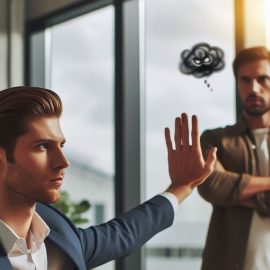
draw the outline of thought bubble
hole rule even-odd
[[[180,56],[179,68],[181,72],[187,75],[192,75],[198,78],[209,76],[214,72],[219,71],[223,69],[225,65],[223,58],[224,55],[223,50],[217,47],[212,47],[206,43],[201,43],[194,45],[191,49],[187,49],[182,52]]]
[[[213,90],[213,89],[208,81],[205,79],[204,82],[205,83],[207,87],[211,89],[212,92]]]

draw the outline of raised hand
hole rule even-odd
[[[175,119],[175,132],[174,136],[175,144],[175,149],[173,149],[169,128],[165,128],[165,136],[168,153],[168,162],[170,178],[172,182],[167,191],[173,193],[178,199],[180,203],[196,186],[204,182],[207,177],[212,173],[215,160],[216,160],[216,148],[212,148],[209,152],[206,162],[203,157],[201,149],[198,127],[198,121],[195,115],[192,116],[191,144],[189,142],[189,133],[188,117],[186,113],[185,113]]]

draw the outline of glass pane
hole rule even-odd
[[[50,74],[51,88],[58,92],[62,98],[64,106],[64,111],[62,119],[62,129],[67,140],[65,151],[71,163],[66,175],[63,189],[69,193],[71,199],[77,202],[86,198],[91,204],[90,210],[84,216],[90,221],[79,226],[84,227],[105,221],[114,216],[114,109],[114,53],[114,31],[113,27],[114,17],[114,11],[112,5],[101,9],[57,25],[51,28],[51,61]],[[102,270],[113,269],[113,262],[97,268]]]
[[[30,67],[30,75],[31,85],[33,85],[39,87],[43,87],[45,84],[45,54],[43,53],[45,45],[45,36],[44,31],[40,31],[40,32],[33,33],[30,38],[31,49],[30,56],[30,62],[31,60]]]
[[[235,89],[232,68],[232,61],[235,53],[234,26],[234,1],[230,0],[217,1],[213,0],[200,1],[194,0],[170,0],[166,1],[160,0],[146,0],[146,113],[145,117],[146,123],[146,194],[147,198],[166,189],[169,183],[169,176],[167,170],[167,156],[164,135],[164,129],[167,125],[174,130],[174,118],[184,112],[198,115],[200,122],[200,131],[210,128],[235,123]],[[194,270],[200,269],[202,249],[204,245],[208,224],[211,212],[211,206],[202,199],[195,190],[189,198],[181,204],[173,226],[169,229],[153,238],[147,245],[146,270],[160,270],[167,269],[174,270],[185,269]],[[180,72],[178,67],[181,52],[187,49],[189,50],[203,41],[210,45],[221,48],[224,53],[225,68],[219,72],[215,72],[210,76],[198,78],[192,75],[186,75]]]

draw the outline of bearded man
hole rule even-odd
[[[218,151],[213,173],[208,178],[198,189],[201,196],[212,204],[213,210],[204,251],[202,270],[231,270],[235,269],[247,270],[256,269],[263,270],[270,269],[270,194],[269,157],[270,97],[270,52],[264,47],[254,47],[240,51],[234,60],[233,67],[236,80],[238,93],[243,106],[243,111],[241,117],[235,125],[205,131],[201,138],[203,153],[207,153],[211,146],[216,146]]]

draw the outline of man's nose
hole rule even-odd
[[[58,169],[63,169],[67,168],[70,164],[70,163],[65,155],[62,150],[59,150],[55,157],[54,162],[54,167]]]
[[[252,91],[256,93],[262,92],[261,91],[261,87],[259,83],[258,83],[256,79],[255,78],[252,82]]]

